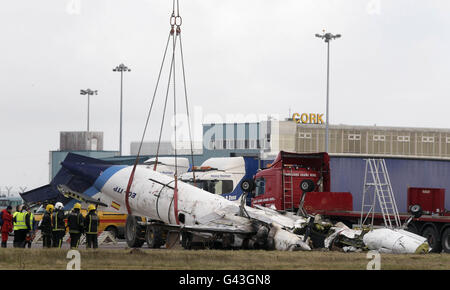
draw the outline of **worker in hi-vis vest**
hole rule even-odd
[[[81,212],[80,213],[81,208],[81,204],[76,202],[72,210],[68,216],[68,225],[70,237],[70,247],[73,248],[77,248],[79,244],[79,242],[81,235],[84,231],[84,218]]]
[[[96,207],[92,204],[91,203],[88,207],[88,213],[85,218],[85,222],[86,244],[86,248],[91,248],[91,247],[95,249],[98,248],[98,242],[97,238],[99,222],[99,219],[96,213]]]
[[[51,204],[46,205],[46,210],[40,222],[38,227],[41,231],[43,243],[43,247],[47,248],[51,248],[52,244],[52,215],[54,208],[55,207]]]
[[[13,246],[16,247],[22,247],[22,249],[25,245],[25,240],[28,229],[25,218],[26,216],[26,211],[23,211],[23,205],[19,205],[16,207],[16,211],[13,215],[13,223],[14,237]]]
[[[60,202],[57,202],[54,207],[54,211],[52,215],[52,247],[55,247],[60,248],[62,244],[63,239],[65,235],[66,230],[65,219],[66,217],[63,210],[64,205]]]
[[[25,212],[25,219],[27,227],[27,231],[24,246],[25,247],[31,248],[32,242],[34,240],[36,227],[35,226],[35,221],[33,213],[31,212],[31,208],[26,205],[22,208]]]

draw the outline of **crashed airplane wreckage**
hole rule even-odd
[[[272,209],[258,206],[254,208],[244,205],[245,195],[238,202],[229,201],[221,196],[212,194],[187,183],[178,182],[178,191],[174,186],[174,178],[162,174],[144,165],[138,165],[134,173],[134,179],[126,199],[125,194],[133,166],[116,165],[100,160],[69,153],[62,163],[62,167],[50,184],[21,194],[26,202],[35,202],[47,200],[62,201],[68,210],[78,200],[87,203],[95,203],[103,210],[128,214],[125,236],[130,247],[142,246],[145,241],[152,247],[159,247],[165,243],[165,237],[168,232],[176,231],[181,234],[181,245],[188,249],[199,244],[231,249],[310,250],[317,248],[339,249],[344,251],[367,250],[376,250],[393,253],[428,253],[428,244],[426,238],[401,230],[383,228],[370,231],[353,230],[340,223],[334,224],[309,216],[302,216],[289,212],[282,213]]]

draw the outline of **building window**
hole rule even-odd
[[[265,179],[263,178],[258,178],[255,183],[256,183],[255,195],[257,196],[264,195],[265,193]]]
[[[434,137],[430,137],[424,136],[422,138],[422,142],[425,143],[433,143],[434,141]]]
[[[359,134],[349,134],[348,136],[348,140],[361,140],[361,135]]]
[[[226,140],[226,145],[225,149],[235,149],[235,147],[234,140]]]
[[[312,134],[310,133],[304,133],[300,132],[299,134],[299,138],[306,139],[310,139],[312,138]]]
[[[450,137],[446,137],[446,143],[450,143]]]
[[[236,140],[236,148],[234,149],[246,149],[245,142],[247,140]]]
[[[257,149],[257,140],[249,140],[249,149]]]
[[[220,195],[232,192],[233,190],[233,181],[231,180],[204,180],[202,181],[197,181],[196,186],[200,188],[213,194],[218,194]]]
[[[98,142],[97,138],[91,138],[90,143],[90,150],[95,151],[97,150],[97,146]]]
[[[410,141],[410,137],[408,136],[398,136],[397,139],[397,141],[402,142],[408,142]]]
[[[385,135],[374,135],[373,137],[373,141],[385,141],[386,137],[385,139]]]

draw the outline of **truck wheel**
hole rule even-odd
[[[146,233],[145,235],[147,244],[149,248],[159,248],[164,244],[164,240],[162,236],[162,232],[160,228],[150,225],[146,227]]]
[[[422,231],[422,236],[428,239],[428,242],[431,248],[432,248],[431,252],[437,253],[441,252],[441,244],[439,240],[439,235],[437,230],[432,226],[426,226]]]
[[[417,218],[421,217],[423,213],[422,209],[420,205],[413,205],[410,209],[410,211],[415,218]]]
[[[241,182],[241,189],[245,192],[252,192],[255,188],[255,182],[251,179],[246,179]]]
[[[450,227],[449,227],[444,230],[441,238],[442,248],[445,253],[450,253]]]
[[[314,190],[315,186],[314,182],[313,181],[309,179],[305,179],[300,183],[300,187],[303,192],[312,192]]]
[[[125,236],[127,244],[130,248],[138,248],[142,246],[145,241],[142,236],[142,230],[140,226],[138,225],[137,221],[137,217],[130,215],[128,215],[126,221],[125,232]]]
[[[118,229],[114,226],[108,226],[105,230],[105,231],[109,231],[112,235],[113,237],[117,239],[118,235]]]
[[[187,232],[182,232],[181,235],[181,244],[183,248],[188,250],[192,249],[192,234]]]

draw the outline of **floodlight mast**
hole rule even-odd
[[[80,90],[80,94],[83,95],[87,95],[88,97],[88,102],[87,119],[87,131],[89,134],[89,124],[90,106],[90,96],[95,94],[96,96],[97,94],[97,90],[85,89],[87,90]]]
[[[330,33],[325,33],[323,34],[315,34],[315,36],[319,38],[324,39],[325,43],[327,43],[327,78],[326,99],[326,125],[325,146],[325,152],[327,152],[328,154],[329,148],[329,82],[330,52],[330,41],[341,37],[341,34],[338,34],[334,35]]]
[[[119,147],[119,153],[121,157],[122,155],[122,117],[123,113],[122,109],[123,101],[123,73],[126,72],[130,72],[131,70],[122,63],[112,70],[115,72],[120,72],[121,76],[120,95],[120,120]]]

